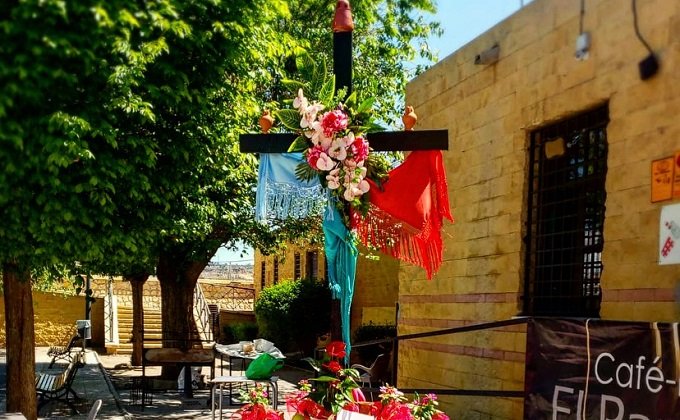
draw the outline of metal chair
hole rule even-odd
[[[369,368],[360,364],[354,364],[350,367],[356,369],[360,372],[360,379],[364,388],[367,383],[369,388],[372,388],[372,382],[382,383],[384,377],[388,367],[389,359],[385,353],[378,355]]]

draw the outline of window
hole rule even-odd
[[[605,182],[607,167],[607,149],[606,126],[608,122],[608,107],[604,107],[539,130],[531,134],[530,143],[525,269],[524,315],[598,317],[601,299],[600,280],[603,268],[601,257],[604,242],[603,229],[606,193]]]
[[[279,263],[278,256],[275,256],[274,258],[273,277],[273,283],[276,284],[278,283],[279,279]]]
[[[294,253],[294,279],[296,280],[301,278],[302,277],[301,270],[301,256],[299,252]]]
[[[266,265],[265,261],[262,261],[261,264],[261,270],[260,274],[261,280],[260,286],[262,291],[265,288],[266,284]]]
[[[308,251],[306,259],[306,275],[308,279],[317,280],[318,278],[318,251]]]

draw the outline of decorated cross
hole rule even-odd
[[[432,223],[429,219],[425,221],[428,233],[424,235],[395,233],[378,248],[406,261],[416,261],[426,268],[429,277],[438,266],[433,260],[441,259],[441,239],[438,232],[441,227],[441,216],[450,218],[441,153],[431,158],[416,158],[399,173],[395,173],[390,182],[396,184],[403,180],[401,189],[417,191],[410,198],[415,202],[425,195],[433,195],[427,198],[426,206],[438,201],[441,207],[438,212],[439,222]],[[333,69],[335,77],[335,92],[344,89],[349,96],[352,90],[352,40],[353,22],[348,0],[338,0],[333,23]],[[413,131],[407,126],[405,131],[375,132],[365,135],[373,151],[405,151],[448,150],[448,130],[425,130]],[[299,135],[295,133],[267,133],[262,134],[244,134],[240,136],[240,151],[244,153],[279,154],[287,152]],[[399,225],[422,225],[421,220],[408,214],[390,214],[386,217],[381,212],[382,218],[370,213],[359,219],[359,236],[375,238],[376,231],[389,230],[389,223],[386,219],[396,219]],[[331,319],[331,335],[334,340],[343,337],[347,343],[349,309],[353,288],[354,273],[351,272],[351,285],[341,286],[350,288],[349,293],[345,290],[339,300],[334,300]],[[356,257],[354,263],[350,261],[343,266],[341,261],[329,265],[329,275],[331,282],[355,269]],[[327,227],[324,220],[324,230],[326,234],[326,255],[328,259],[344,258],[348,251],[329,249],[329,234],[332,242],[333,227]],[[430,181],[434,178],[444,178],[443,184],[430,187]],[[410,195],[397,191],[397,200],[408,200]],[[390,204],[389,192],[378,200]],[[441,176],[422,176],[422,172],[436,172]],[[420,183],[410,180],[419,176],[426,179]],[[437,229],[437,235],[430,235],[429,231]],[[356,248],[348,250],[356,254]],[[342,242],[342,233],[337,242]],[[414,204],[422,208],[422,203]],[[393,176],[390,172],[390,181]]]

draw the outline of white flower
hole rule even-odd
[[[297,97],[294,99],[293,103],[293,107],[297,109],[300,109],[300,113],[304,113],[305,111],[308,106],[308,101],[306,97],[304,96],[302,88],[301,87],[298,91]]]
[[[344,138],[339,139],[331,140],[331,144],[329,149],[329,155],[335,159],[340,161],[344,161],[347,157],[346,143]]]
[[[330,147],[333,139],[331,137],[327,137],[324,133],[323,129],[319,121],[315,121],[312,125],[314,131],[311,137],[311,140],[314,145],[320,145],[326,152]]]
[[[339,174],[340,168],[334,168],[336,169],[331,170],[327,176],[326,177],[327,182],[329,190],[330,189],[335,189],[339,188],[340,184],[339,179]]]
[[[306,106],[305,108],[300,108],[300,113],[302,116],[300,123],[301,128],[305,129],[306,128],[312,128],[317,117],[318,112],[320,112],[324,107],[323,105],[316,102],[310,106]]]
[[[328,171],[332,170],[335,166],[335,163],[332,158],[327,155],[326,153],[322,152],[319,156],[319,158],[316,163],[317,169],[324,171]]]
[[[364,179],[363,179],[359,182],[358,187],[364,194],[370,190],[370,184]]]

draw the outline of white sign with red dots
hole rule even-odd
[[[659,265],[680,264],[680,204],[674,205],[664,206],[661,211],[660,224],[659,247]]]

